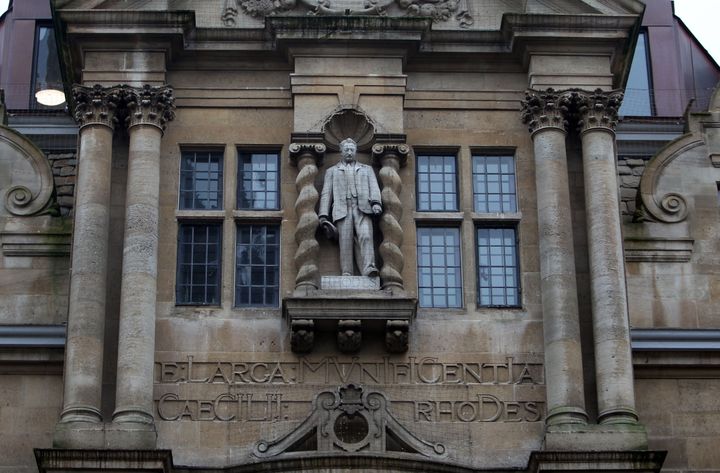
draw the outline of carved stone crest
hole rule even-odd
[[[222,15],[222,20],[226,27],[235,26],[238,13],[242,11],[251,16],[260,18],[285,12],[298,8],[304,9],[309,15],[337,15],[374,16],[384,16],[388,14],[388,8],[396,6],[408,16],[417,17],[429,17],[435,22],[445,22],[454,17],[458,22],[461,28],[468,28],[475,22],[468,9],[467,0],[226,0]]]

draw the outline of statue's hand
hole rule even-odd
[[[377,204],[373,204],[371,208],[374,215],[379,215],[382,213],[382,209],[381,205]]]

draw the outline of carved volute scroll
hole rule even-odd
[[[104,87],[96,83],[93,87],[78,85],[73,86],[73,96],[75,105],[74,114],[74,118],[81,128],[91,125],[103,125],[113,129],[118,122],[116,112],[122,101],[122,96],[124,93],[124,86],[110,87]]]
[[[381,454],[395,451],[393,445],[402,445],[402,451],[424,457],[438,459],[447,457],[445,445],[420,439],[401,424],[390,411],[390,402],[382,392],[347,383],[333,390],[320,391],[314,398],[311,412],[302,423],[292,431],[273,441],[260,440],[255,446],[253,453],[258,458],[269,458],[288,453],[308,455],[313,453],[324,454],[336,452],[357,452]]]
[[[475,22],[469,11],[467,0],[357,0],[353,1],[327,0],[225,0],[221,17],[224,25],[228,27],[236,26],[238,13],[242,10],[245,14],[258,18],[279,14],[297,9],[311,15],[338,16],[342,15],[365,16],[387,16],[389,7],[396,7],[408,17],[425,17],[439,23],[455,19],[460,28],[468,28]]]
[[[523,123],[527,125],[531,134],[533,134],[545,128],[554,128],[567,132],[569,124],[568,121],[571,104],[570,98],[566,92],[557,91],[551,88],[544,91],[532,90],[526,91],[525,98],[522,102],[522,109],[521,118]]]
[[[33,143],[23,135],[7,127],[0,125],[0,182],[0,191],[7,186],[3,199],[5,208],[11,215],[24,216],[47,214],[54,214],[58,211],[53,205],[53,198],[54,183],[51,167],[44,153]]]
[[[379,175],[382,186],[381,196],[384,212],[380,220],[380,227],[383,237],[379,250],[383,263],[380,273],[383,288],[397,288],[401,290],[404,288],[403,284],[402,270],[404,266],[404,258],[401,248],[403,237],[403,230],[400,224],[403,211],[400,195],[402,188],[402,183],[399,173],[400,168],[406,165],[410,149],[403,141],[393,143],[376,143],[372,149],[374,158],[381,166]]]
[[[129,128],[138,125],[149,125],[157,127],[164,131],[168,122],[174,119],[174,110],[175,108],[173,90],[170,86],[153,87],[147,84],[142,87],[135,87],[123,86],[123,91],[124,99],[128,112],[127,123]]]
[[[298,221],[295,231],[295,239],[297,246],[294,261],[297,272],[295,283],[297,292],[306,289],[317,289],[319,244],[316,238],[316,231],[319,224],[318,216],[315,209],[319,196],[314,184],[318,171],[318,167],[322,165],[326,148],[325,144],[317,142],[292,142],[289,148],[291,163],[299,169],[295,182],[298,194],[295,204],[295,209]],[[294,135],[293,140],[301,141]],[[316,139],[321,137],[310,137]]]

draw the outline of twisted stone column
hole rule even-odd
[[[523,102],[522,119],[529,127],[533,139],[536,174],[541,284],[543,315],[545,364],[548,411],[546,422],[548,426],[564,424],[587,424],[587,415],[585,409],[581,347],[576,286],[575,264],[565,141],[567,123],[568,99],[549,88],[546,92],[528,91]]]
[[[319,224],[319,219],[315,209],[320,195],[315,187],[315,179],[318,173],[318,168],[322,163],[326,149],[325,145],[321,143],[292,143],[289,148],[291,161],[298,169],[298,174],[295,181],[298,195],[295,205],[295,209],[298,220],[295,232],[295,239],[297,246],[294,258],[294,262],[297,269],[296,281],[296,292],[304,292],[318,288],[318,264],[319,246],[316,236],[316,231]]]
[[[617,123],[617,114],[624,95],[619,91],[605,92],[598,90],[594,92],[572,91],[572,99],[578,115],[582,142],[591,291],[599,420],[600,424],[637,423],[638,418],[635,407],[628,310],[623,249],[616,168],[615,127]]]
[[[383,288],[396,288],[404,290],[402,271],[404,265],[404,258],[401,248],[403,237],[403,230],[400,224],[403,208],[399,197],[402,189],[402,183],[399,173],[400,167],[406,165],[410,147],[402,143],[393,143],[389,144],[377,143],[372,148],[373,156],[381,166],[379,175],[382,186],[381,197],[383,208],[383,213],[380,219],[380,229],[384,238],[378,250],[383,261],[380,273]]]
[[[102,423],[101,404],[104,336],[106,300],[107,254],[109,232],[112,144],[116,108],[120,99],[117,88],[105,88],[99,85],[92,87],[74,86],[73,93],[76,106],[74,117],[80,126],[80,138],[71,271],[66,353],[64,372],[64,397],[60,423]]]
[[[174,118],[174,99],[171,87],[151,87],[146,85],[142,88],[126,87],[126,101],[129,114],[127,119],[130,137],[121,295],[116,398],[116,408],[113,415],[113,422],[120,424],[128,423],[153,425],[153,375],[155,330],[160,166],[160,142],[166,123]],[[135,445],[124,443],[128,446],[154,448],[154,434],[147,440],[137,439]]]

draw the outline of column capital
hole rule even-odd
[[[382,160],[387,157],[392,157],[397,158],[401,167],[405,167],[410,151],[410,146],[402,142],[397,142],[393,143],[377,143],[372,146],[372,152],[374,160],[378,163],[382,165]]]
[[[531,134],[534,134],[543,129],[552,128],[567,132],[570,109],[571,103],[566,92],[549,88],[543,91],[532,89],[528,89],[525,93],[525,98],[522,102],[522,109],[521,118],[523,123],[527,125]]]
[[[139,125],[149,125],[154,126],[164,131],[168,122],[174,119],[175,115],[174,111],[175,107],[174,101],[173,88],[169,85],[154,87],[147,84],[141,87],[121,86],[123,87],[125,103],[128,110],[127,124],[129,128]]]
[[[75,105],[74,118],[81,128],[91,125],[103,125],[113,130],[117,121],[116,111],[122,100],[122,92],[121,87],[116,86],[110,87],[104,87],[99,84],[92,86],[86,86],[75,84],[72,91]]]
[[[298,166],[300,159],[306,155],[312,156],[315,160],[317,166],[321,166],[327,149],[325,144],[318,142],[294,142],[289,145],[289,153],[291,164]]]
[[[576,90],[568,92],[575,112],[577,115],[577,124],[578,130],[582,133],[592,130],[598,129],[614,133],[618,120],[618,112],[624,96],[622,90],[604,91],[601,88],[594,91]]]

